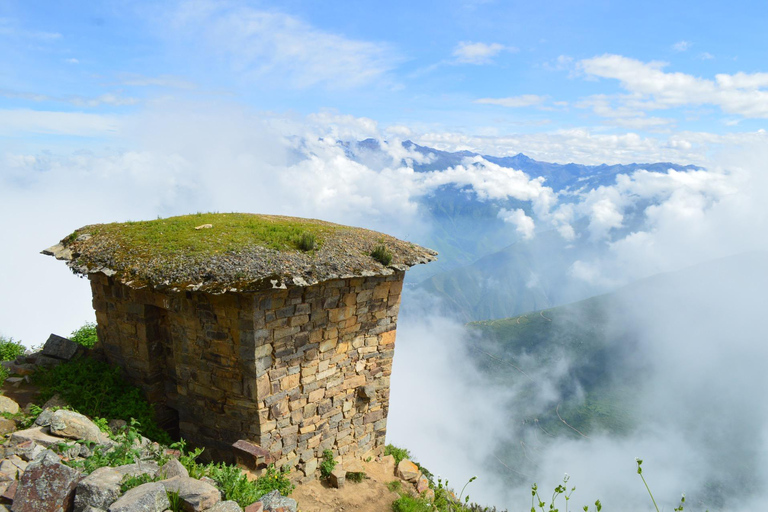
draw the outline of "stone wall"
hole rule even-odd
[[[257,293],[230,293],[215,295],[199,292],[174,293],[130,288],[102,274],[90,274],[99,333],[108,361],[123,367],[131,380],[144,389],[157,408],[160,421],[194,445],[203,446],[212,457],[232,458],[231,444],[244,438],[268,451],[277,466],[287,465],[301,471],[307,480],[315,476],[322,452],[329,448],[337,458],[364,458],[378,453],[384,446],[395,331],[404,271],[387,276],[330,280],[313,286],[271,290]]]

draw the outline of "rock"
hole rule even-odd
[[[219,490],[214,486],[208,483],[193,478],[176,476],[172,478],[160,481],[168,492],[178,492],[179,496],[183,503],[183,507],[187,512],[204,510],[210,508],[221,500],[221,495]]]
[[[162,512],[171,507],[165,487],[159,482],[152,482],[140,485],[128,491],[116,501],[108,508],[108,512]]]
[[[61,463],[59,458],[53,451],[47,450],[44,454],[29,465],[20,480],[14,498],[12,508],[12,512],[35,512],[60,511],[67,512],[72,510],[74,502],[75,491],[77,484],[83,475],[78,471]]]
[[[11,484],[0,496],[2,498],[9,501],[14,501],[16,491],[18,487],[18,480],[14,480]]]
[[[435,498],[435,493],[433,489],[429,488],[421,495],[428,501],[433,502]]]
[[[30,440],[38,444],[47,448],[51,446],[56,446],[63,441],[61,438],[52,436],[47,433],[47,427],[33,427],[29,429],[12,432],[9,445],[14,446],[23,442]]]
[[[0,418],[0,436],[3,436],[16,430],[17,425],[15,421],[5,418]]]
[[[63,408],[69,406],[69,405],[59,394],[55,394],[47,401],[43,404],[42,409],[57,408]]]
[[[20,408],[18,404],[12,399],[2,395],[0,395],[0,413],[6,413],[15,414],[19,412]]]
[[[15,363],[11,365],[10,372],[22,376],[26,376],[34,374],[36,367],[31,364],[15,364]]]
[[[36,357],[35,362],[36,366],[47,367],[54,367],[66,361],[57,358],[41,354]]]
[[[159,465],[153,461],[141,461],[137,463],[120,466],[113,468],[117,471],[124,477],[127,475],[132,476],[139,476],[145,474],[154,477],[159,469]]]
[[[42,350],[42,355],[52,357],[58,359],[67,361],[72,359],[82,347],[78,344],[66,338],[61,337],[51,333]]]
[[[96,443],[102,443],[107,439],[98,426],[85,416],[79,413],[72,411],[61,409],[54,412],[51,417],[50,430],[51,434],[72,439],[90,441]]]
[[[12,385],[14,387],[19,387],[21,383],[27,380],[23,377],[8,377],[5,382],[8,384]]]
[[[332,487],[339,488],[343,488],[345,481],[346,471],[342,470],[343,469],[335,468],[331,473],[329,477],[329,482]]]
[[[23,471],[10,460],[6,459],[0,462],[0,473],[10,476],[14,479],[18,479]]]
[[[282,496],[277,490],[274,490],[263,496],[260,501],[263,505],[265,512],[297,512],[297,505],[296,501],[290,498]]]
[[[384,467],[386,474],[393,475],[395,474],[395,469],[396,463],[395,459],[393,455],[387,455],[382,457],[381,458],[381,462]]]
[[[51,408],[47,408],[42,411],[35,421],[35,425],[46,427],[50,426],[52,416],[55,411]]]
[[[254,503],[249,505],[245,508],[244,512],[262,512],[264,511],[264,507],[262,501],[258,501]]]
[[[209,229],[213,228],[213,225],[211,224],[202,224],[204,225],[197,226],[196,225],[195,230]]]
[[[416,484],[415,483],[416,489],[416,491],[420,494],[428,489],[429,489],[429,481],[426,476],[425,477],[422,473],[418,478]]]
[[[127,421],[120,419],[113,419],[108,421],[108,425],[111,430],[113,434],[117,434],[123,431],[127,428]]]
[[[256,469],[265,467],[276,461],[270,452],[257,445],[245,440],[238,440],[232,445],[237,463],[249,468]]]
[[[122,474],[113,468],[107,467],[102,467],[94,471],[77,484],[74,505],[75,512],[84,512],[87,507],[92,507],[105,510],[120,497],[121,491],[121,482],[123,478]]]
[[[41,446],[33,441],[29,440],[21,443],[17,444],[14,448],[15,453],[25,461],[32,461],[36,459],[41,453],[45,451],[45,447]]]
[[[366,472],[360,460],[354,459],[347,462],[346,460],[343,464],[344,470],[348,473],[361,473]]]
[[[365,386],[361,386],[357,388],[357,393],[360,398],[364,400],[370,400],[375,397],[376,392],[374,386],[370,385]]]
[[[243,512],[243,510],[236,501],[227,500],[229,501],[221,501],[210,508],[205,512]]]
[[[397,466],[397,474],[398,478],[411,482],[415,483],[420,475],[420,471],[418,467],[411,461],[407,459],[403,459]]]
[[[188,470],[176,459],[172,459],[161,467],[157,472],[156,476],[162,480],[168,479],[172,478],[176,476],[185,477],[189,477]]]

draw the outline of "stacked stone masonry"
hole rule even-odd
[[[209,456],[231,460],[233,443],[243,438],[267,450],[278,467],[288,465],[307,479],[315,477],[323,450],[330,449],[338,459],[364,458],[381,453],[385,440],[391,371],[397,318],[404,274],[401,270],[391,275],[331,280],[307,287],[298,286],[253,293],[162,292],[150,288],[134,289],[102,274],[90,274],[99,335],[108,361],[123,367],[131,380],[144,389],[156,406],[160,420],[192,444],[205,447]]]

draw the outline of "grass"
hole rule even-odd
[[[364,472],[347,472],[345,476],[346,479],[352,482],[356,483],[360,483],[364,480],[366,479],[366,473]]]
[[[78,230],[74,235],[89,233],[94,239],[101,239],[116,248],[114,256],[117,264],[136,261],[143,258],[183,255],[190,257],[207,257],[226,252],[238,252],[250,246],[256,245],[281,251],[298,250],[308,251],[322,245],[323,235],[338,229],[338,227],[303,219],[289,219],[238,213],[200,213],[146,221],[90,225]],[[210,229],[194,229],[207,224],[212,225]],[[63,242],[74,240],[70,234]]]
[[[166,432],[159,428],[155,421],[152,405],[147,402],[142,391],[125,380],[119,368],[113,368],[108,364],[84,357],[51,368],[38,370],[33,377],[35,383],[41,390],[40,400],[45,401],[57,393],[76,410],[88,416],[115,419],[122,419],[135,422],[139,431],[148,438],[166,444],[170,443],[170,438]]]
[[[393,258],[393,254],[387,249],[385,245],[381,244],[375,247],[372,251],[370,255],[377,261],[383,265],[387,266],[391,263]]]

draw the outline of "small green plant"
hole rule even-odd
[[[79,328],[71,333],[70,338],[73,341],[87,348],[92,348],[98,340],[97,334],[96,323],[88,322]]]
[[[387,483],[387,487],[389,491],[394,492],[400,492],[402,488],[402,484],[400,480],[395,480]]]
[[[643,475],[642,464],[643,460],[639,458],[636,458],[637,470],[638,475],[640,476],[643,482],[657,512],[660,512],[657,504],[648,484]],[[675,512],[681,512],[684,510],[685,496],[683,492],[679,506],[674,509]]]
[[[6,380],[10,375],[10,371],[6,368],[2,366],[0,366],[0,387],[3,386]]]
[[[81,460],[75,460],[67,461],[66,464],[89,474],[99,468],[107,466],[113,467],[123,465],[135,463],[139,459],[141,455],[140,451],[136,448],[136,443],[141,437],[137,429],[139,423],[132,419],[130,426],[123,431],[113,436],[113,440],[117,441],[117,445],[112,448],[102,447],[98,447],[92,452],[91,456]],[[69,445],[65,445],[62,449],[67,449]]]
[[[359,483],[366,479],[366,473],[364,472],[347,472],[345,478],[350,481],[355,483]]]
[[[256,486],[257,490],[258,499],[274,490],[279,491],[281,495],[286,496],[290,495],[295,487],[289,480],[289,469],[285,466],[278,471],[273,464],[268,466],[267,471],[254,482]]]
[[[402,448],[397,447],[391,444],[385,445],[385,455],[392,455],[395,459],[395,465],[399,464],[402,460],[406,459],[410,459],[411,455],[408,449]]]
[[[7,338],[0,336],[0,361],[10,361],[15,359],[26,352],[26,348],[18,341],[16,341],[12,338]]]
[[[158,478],[149,474],[145,473],[134,476],[130,475],[126,475],[121,482],[121,493],[124,493],[131,489],[143,484],[158,481]]]
[[[183,504],[185,504],[180,497],[180,493],[177,491],[173,492],[167,492],[167,496],[170,504],[169,509],[172,512],[184,512]]]
[[[384,266],[388,266],[392,262],[393,256],[391,252],[387,250],[386,246],[382,244],[376,246],[370,254],[373,258]]]
[[[328,479],[335,468],[336,464],[331,450],[326,449],[323,453],[323,459],[320,465],[321,477],[324,479]]]
[[[301,251],[308,252],[313,250],[316,246],[316,237],[314,234],[307,232],[303,232],[298,238],[296,243],[298,247]]]

